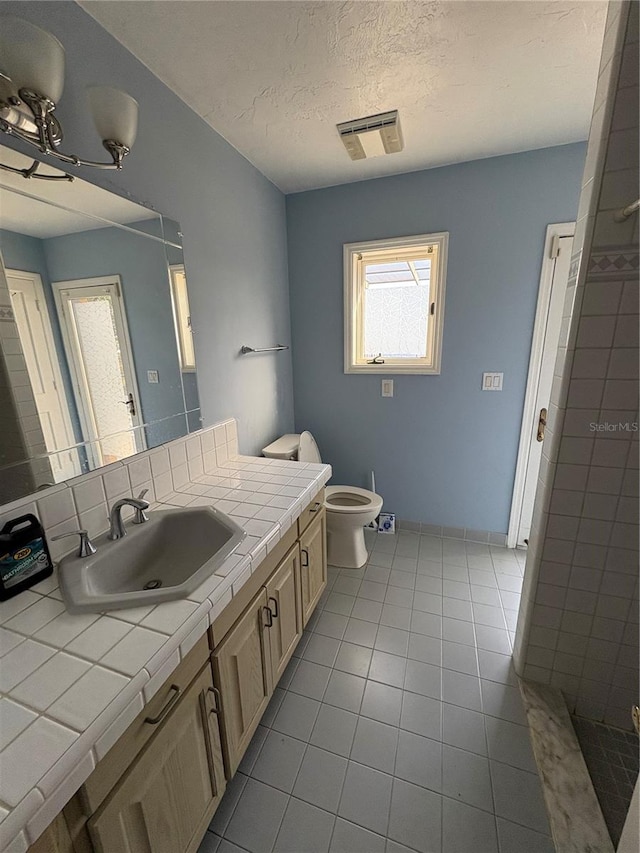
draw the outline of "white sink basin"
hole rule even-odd
[[[152,511],[144,524],[127,523],[127,536],[115,541],[109,540],[106,533],[93,541],[98,551],[89,557],[67,556],[61,562],[58,570],[60,587],[69,613],[98,612],[141,606],[186,597],[214,572],[242,541],[246,534],[233,520],[213,507]]]

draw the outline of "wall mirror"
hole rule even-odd
[[[185,268],[178,224],[147,208],[76,177],[72,182],[32,180],[0,170],[0,504],[130,456],[200,428],[200,415]],[[33,160],[5,147],[0,147],[0,160],[16,168],[28,168]],[[47,166],[48,174],[64,174]]]

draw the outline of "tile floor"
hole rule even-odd
[[[203,853],[457,853],[554,853],[520,697],[510,659],[525,555],[502,548],[403,532],[398,535],[375,535],[369,538],[370,558],[366,567],[356,571],[329,569],[329,584],[199,850]]]
[[[637,734],[574,716],[572,721],[614,846],[618,845],[640,769]]]

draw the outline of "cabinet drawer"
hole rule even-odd
[[[146,722],[147,718],[157,718],[177,693],[183,694],[208,659],[210,653],[207,636],[205,633],[167,680],[155,696],[151,699],[125,732],[100,762],[81,790],[91,813],[97,809],[143,747],[156,732],[162,727],[162,723],[155,725]]]
[[[298,535],[300,536],[308,526],[317,516],[324,504],[325,490],[323,488],[303,511],[299,517],[297,522],[298,526]]]

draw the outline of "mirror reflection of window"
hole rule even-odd
[[[176,333],[179,349],[181,369],[183,372],[196,370],[195,359],[195,354],[185,271],[184,265],[171,265],[170,270],[172,295]]]

